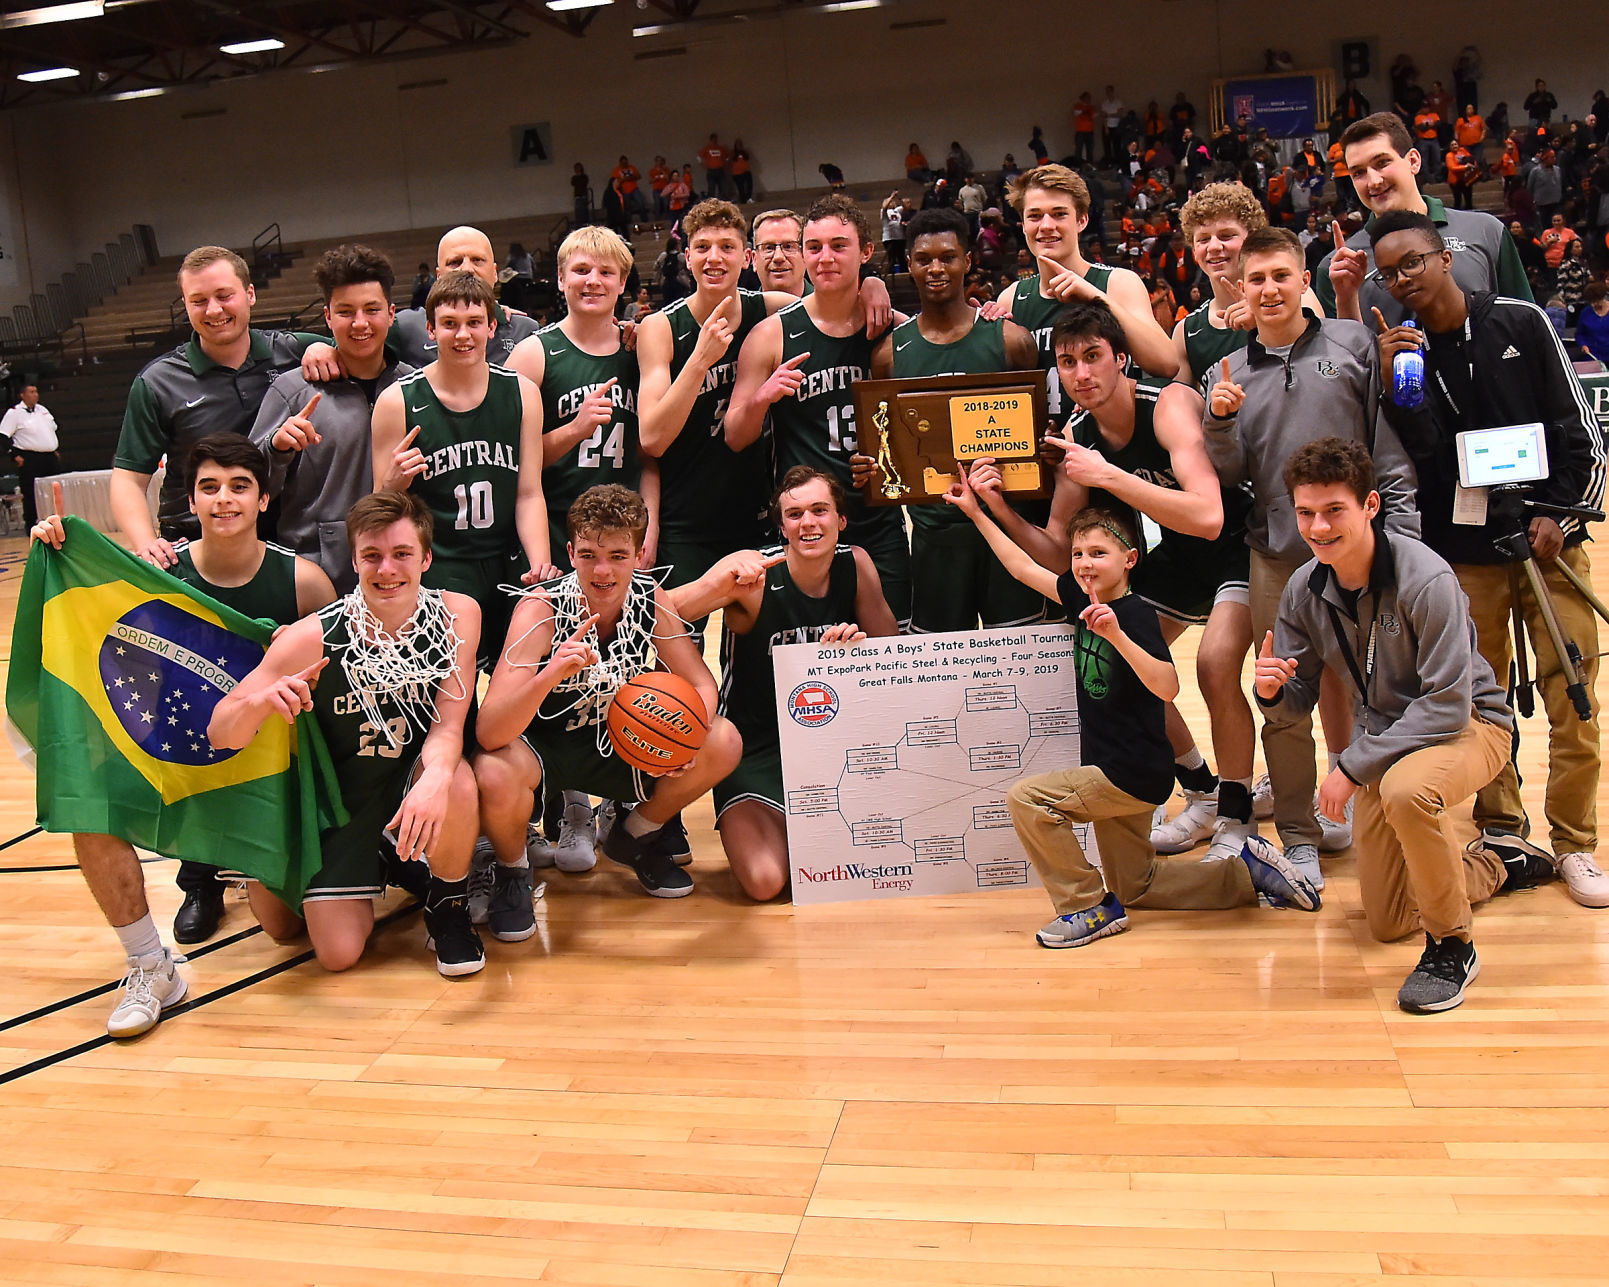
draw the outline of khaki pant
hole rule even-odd
[[[1008,792],[1008,805],[1017,834],[1049,893],[1058,915],[1073,914],[1098,904],[1108,888],[1125,907],[1161,909],[1218,909],[1256,903],[1256,894],[1243,861],[1159,860],[1149,838],[1154,806],[1117,788],[1097,767],[1083,766],[1023,779]],[[1093,823],[1105,877],[1088,862],[1071,823]]]
[[[1317,784],[1317,774],[1312,711],[1296,711],[1283,703],[1272,710],[1258,706],[1263,718],[1261,738],[1274,799],[1276,828],[1282,845],[1287,849],[1296,844],[1317,845],[1322,833],[1313,813],[1313,799]],[[1254,651],[1259,649],[1268,631],[1273,630],[1286,584],[1303,562],[1280,559],[1253,549],[1250,553],[1250,602]]]
[[[1595,686],[1598,663],[1597,622],[1592,608],[1552,563],[1538,561],[1564,633],[1578,645],[1584,659],[1584,677],[1594,718],[1580,722],[1566,693],[1565,682],[1528,581],[1520,571],[1521,609],[1532,648],[1549,726],[1549,751],[1545,809],[1554,853],[1593,852],[1597,848],[1596,801],[1600,770],[1599,707]],[[1456,565],[1454,570],[1468,597],[1480,653],[1490,663],[1499,684],[1507,686],[1513,651],[1508,565]],[[1474,812],[1476,824],[1523,834],[1527,828],[1516,769],[1511,761],[1477,796]],[[1567,548],[1560,557],[1576,573],[1590,582],[1590,563],[1583,546]]]
[[[1354,799],[1354,851],[1363,905],[1371,932],[1377,940],[1392,941],[1422,929],[1435,937],[1469,938],[1473,904],[1485,901],[1501,886],[1505,875],[1501,860],[1479,848],[1473,854],[1459,846],[1448,830],[1448,811],[1490,781],[1508,759],[1510,732],[1474,717],[1464,731],[1451,740],[1415,751],[1396,761],[1379,780],[1360,787]]]

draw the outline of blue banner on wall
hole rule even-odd
[[[1225,82],[1223,91],[1224,113],[1231,124],[1244,114],[1252,128],[1263,127],[1275,138],[1301,137],[1314,134],[1318,123],[1318,80],[1313,75],[1294,75],[1285,77],[1263,77]]]

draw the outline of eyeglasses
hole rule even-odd
[[[1371,279],[1389,289],[1396,284],[1398,280],[1414,277],[1420,274],[1433,256],[1429,254],[1412,253],[1403,257],[1395,267],[1380,266],[1369,275]]]
[[[780,255],[788,257],[802,252],[802,243],[798,241],[786,241],[771,243],[755,243],[755,253],[762,258],[770,258]]]

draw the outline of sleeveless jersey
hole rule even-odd
[[[350,638],[343,614],[343,599],[318,611],[323,634],[323,654],[328,660],[314,689],[314,714],[325,741],[345,799],[355,802],[396,789],[397,782],[408,773],[431,726],[434,691],[425,691],[423,684],[378,700],[379,723],[372,720],[354,692],[341,661]]]
[[[1041,275],[1037,273],[1017,281],[1013,295],[1010,318],[1032,334],[1039,351],[1041,368],[1047,371],[1048,411],[1052,427],[1060,426],[1073,410],[1071,399],[1065,397],[1061,388],[1050,336],[1055,320],[1067,305],[1061,301],[1041,294]],[[1112,269],[1107,265],[1091,264],[1085,274],[1086,280],[1104,292],[1108,288]]]
[[[682,429],[660,458],[661,485],[660,530],[664,538],[753,544],[765,528],[771,485],[769,450],[764,438],[735,454],[724,440],[724,416],[732,391],[739,351],[748,333],[767,316],[763,291],[739,290],[741,317],[724,356],[708,371]],[[674,345],[670,368],[672,380],[680,375],[696,347],[702,327],[691,311],[691,296],[669,305],[663,314],[670,327]]]
[[[778,645],[819,641],[829,626],[856,619],[858,572],[852,548],[839,544],[831,564],[827,593],[819,599],[806,594],[795,585],[785,561],[769,570],[753,628],[741,635],[724,626],[721,644],[722,677],[719,709],[741,732],[746,751],[779,743],[772,650]],[[766,553],[778,553],[782,547],[774,547]]]
[[[1205,398],[1219,375],[1217,368],[1221,360],[1245,348],[1250,338],[1251,332],[1214,327],[1207,316],[1212,303],[1209,299],[1189,313],[1184,320],[1185,349],[1190,369],[1191,381]]]
[[[1169,381],[1146,376],[1135,383],[1135,426],[1128,444],[1116,448],[1104,439],[1092,413],[1079,410],[1068,423],[1067,433],[1075,442],[1098,451],[1111,463],[1142,480],[1170,490],[1183,490],[1174,474],[1170,453],[1155,438],[1154,415],[1158,397]],[[1162,544],[1175,551],[1192,566],[1200,568],[1204,575],[1213,573],[1245,543],[1245,517],[1251,501],[1242,490],[1220,487],[1224,518],[1220,535],[1210,539],[1194,537],[1162,527]],[[1090,489],[1090,504],[1134,513],[1126,503],[1100,489]]]
[[[602,664],[627,680],[656,667],[657,654],[652,642],[656,580],[649,574],[638,570],[632,576],[615,634],[607,640],[599,639],[598,650]],[[595,739],[601,754],[612,754],[606,726],[607,712],[615,694],[593,692],[586,669],[559,682],[543,699],[529,728],[570,733],[586,730]],[[581,620],[565,608],[566,603],[579,604],[579,612],[587,611],[575,572],[543,586],[555,593],[554,645],[572,636]],[[647,630],[621,629],[634,620],[647,620]]]
[[[195,565],[190,542],[181,540],[172,544],[178,561],[171,574],[210,597],[248,617],[286,626],[299,618],[296,588],[295,553],[268,541],[258,572],[245,585],[230,587],[217,585],[205,579]]]
[[[808,352],[810,358],[800,369],[806,377],[795,394],[775,402],[771,409],[776,480],[796,465],[809,465],[837,478],[849,494],[845,512],[849,524],[841,540],[857,544],[861,533],[899,530],[903,540],[903,520],[899,507],[869,509],[852,483],[849,458],[859,450],[850,385],[868,377],[875,341],[867,337],[863,328],[846,337],[827,336],[815,326],[802,300],[776,314],[783,332],[782,362]]]
[[[598,427],[562,459],[543,468],[542,480],[549,520],[556,532],[563,532],[568,509],[579,496],[594,485],[616,483],[635,489],[640,482],[637,406],[638,368],[636,357],[622,346],[615,353],[600,357],[585,352],[566,336],[557,322],[536,333],[544,347],[544,372],[541,390],[545,431],[550,432],[574,419],[587,395],[612,378],[617,381],[610,394],[614,412],[611,421]]]
[[[1009,369],[1004,343],[1002,322],[975,321],[970,331],[959,340],[946,344],[932,342],[922,337],[917,317],[912,317],[892,332],[893,374],[895,378],[990,373]],[[909,510],[913,528],[935,529],[971,524],[965,514],[947,503],[911,505]]]
[[[472,410],[456,413],[443,405],[422,370],[399,381],[407,415],[406,428],[420,430],[412,445],[424,453],[427,469],[412,481],[412,490],[430,508],[434,521],[433,549],[437,559],[470,560],[506,554],[519,547],[515,519],[523,406],[517,373],[500,367],[489,367],[488,388],[482,402]]]

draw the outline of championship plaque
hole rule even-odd
[[[1006,494],[1013,499],[1044,499],[1052,494],[1053,472],[1039,458],[1048,423],[1046,372],[1038,370],[965,375],[858,381],[851,386],[861,453],[872,458],[876,465],[861,491],[866,504],[879,506],[938,503],[956,479],[958,467],[987,456],[1000,467]]]

